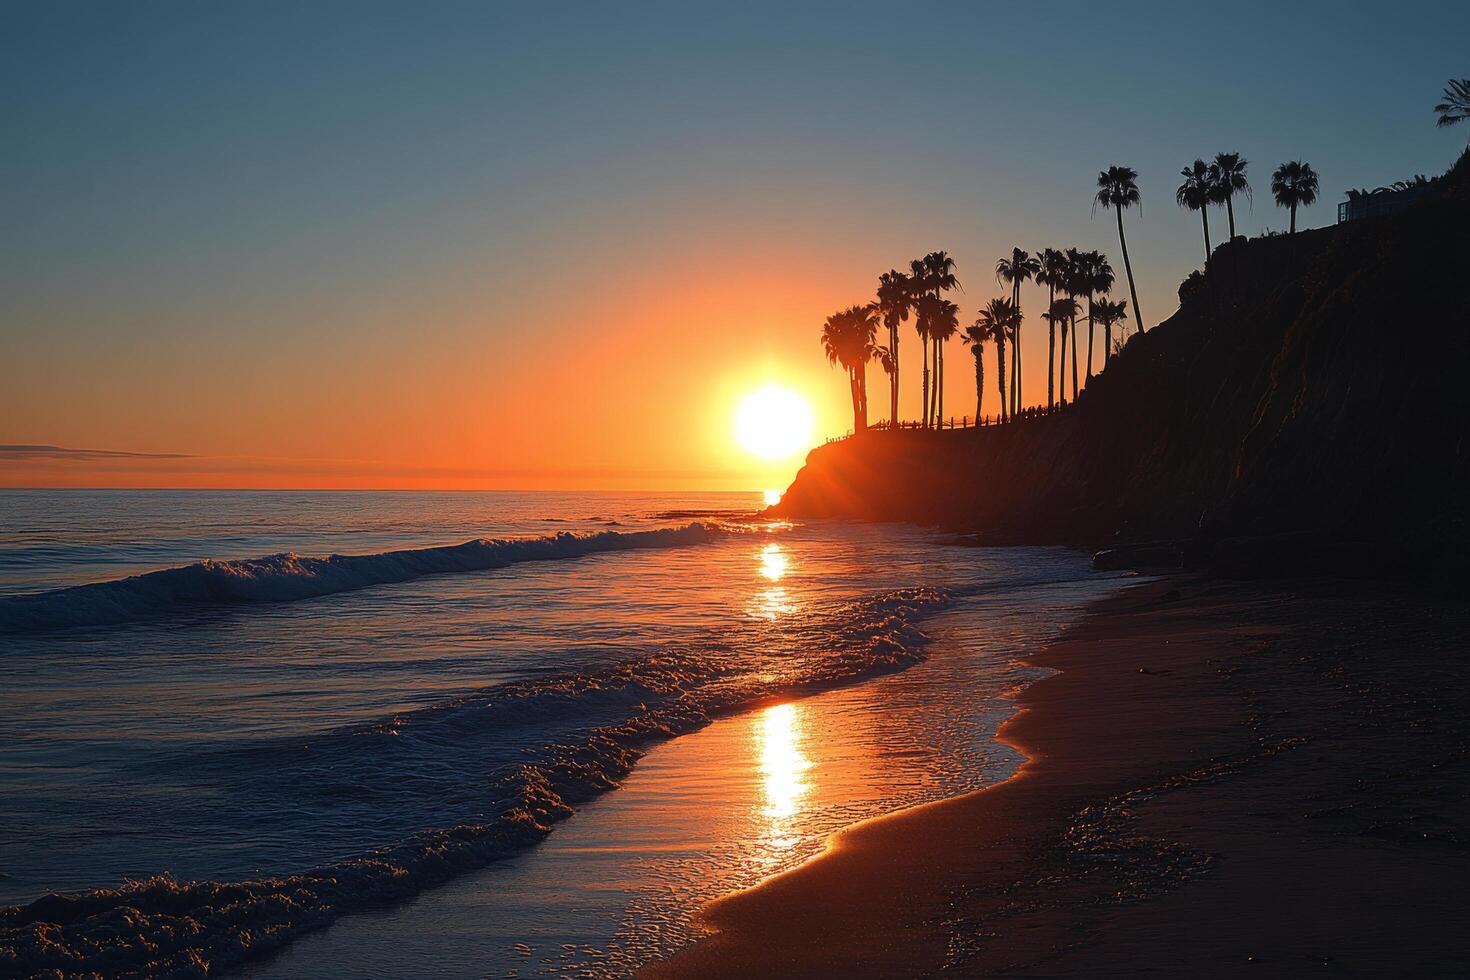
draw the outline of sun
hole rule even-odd
[[[775,385],[769,385],[747,395],[741,402],[735,414],[734,429],[737,441],[747,452],[764,459],[775,460],[787,458],[809,447],[812,436],[813,421],[811,409],[805,399],[791,390]]]

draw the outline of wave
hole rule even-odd
[[[771,699],[820,690],[907,667],[921,660],[928,638],[915,625],[919,616],[950,601],[945,592],[911,588],[851,602],[802,627],[762,670],[749,670],[750,647],[736,636],[723,646],[665,650],[593,673],[525,681],[314,739],[309,753],[287,740],[227,751],[219,762],[257,772],[261,788],[288,789],[296,805],[309,805],[311,792],[338,792],[344,772],[360,773],[359,793],[382,788],[404,794],[399,800],[374,799],[374,809],[402,810],[394,818],[419,828],[393,843],[303,872],[241,881],[180,881],[166,875],[74,895],[48,895],[27,905],[0,909],[0,975],[100,973],[111,976],[201,975],[219,972],[272,951],[344,914],[399,900],[539,842],[580,804],[620,783],[651,743],[700,728],[715,718]],[[540,747],[487,774],[474,765],[490,745],[502,745],[534,732]],[[475,818],[454,814],[473,797]]]
[[[393,551],[375,554],[313,557],[287,553],[236,561],[208,560],[122,579],[17,596],[0,596],[0,634],[83,626],[109,626],[155,617],[179,608],[198,605],[282,602],[319,597],[384,584],[399,583],[434,574],[491,570],[525,562],[555,560],[616,551],[675,547],[705,543],[731,532],[717,525],[698,521],[681,527],[632,532],[563,533],[531,539],[479,539],[458,545]]]

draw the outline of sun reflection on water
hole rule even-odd
[[[795,704],[787,703],[770,707],[758,716],[757,738],[760,756],[761,787],[765,804],[761,812],[766,819],[765,836],[768,844],[779,849],[789,848],[799,841],[794,823],[801,810],[801,804],[810,787],[804,776],[812,763],[803,751],[802,710]]]
[[[779,581],[786,575],[788,568],[788,557],[780,544],[772,542],[764,546],[760,553],[760,575],[772,581]]]

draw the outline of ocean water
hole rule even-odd
[[[128,904],[130,927],[147,936],[183,906],[208,912],[215,963],[227,967],[246,945],[276,946],[335,921],[256,970],[312,973],[365,944],[361,923],[389,941],[363,968],[397,951],[403,970],[432,959],[454,974],[624,972],[691,939],[698,903],[801,862],[845,823],[1004,779],[1017,760],[989,739],[1020,679],[1016,659],[1122,580],[1089,572],[1084,556],[1059,549],[975,549],[937,532],[900,525],[792,524],[755,519],[756,494],[113,492],[0,491],[0,904],[23,905],[47,893],[100,889],[99,907]],[[427,922],[456,922],[468,936],[438,950]],[[166,872],[175,880],[126,886]]]

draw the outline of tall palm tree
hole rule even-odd
[[[1065,380],[1067,357],[1068,324],[1077,316],[1078,308],[1076,301],[1068,297],[1054,299],[1044,317],[1052,325],[1060,328],[1062,337],[1061,354],[1061,374],[1062,378],[1060,403],[1064,406],[1067,402]]]
[[[1090,287],[1090,270],[1088,264],[1088,255],[1075,248],[1068,248],[1065,253],[1067,266],[1065,291],[1070,298],[1085,297]],[[1081,314],[1079,305],[1073,314],[1069,325],[1072,363],[1072,397],[1075,402],[1078,395],[1078,373],[1079,369],[1077,317]]]
[[[958,306],[942,298],[943,293],[960,287],[955,272],[956,264],[946,251],[929,252],[923,259],[926,275],[926,282],[942,302],[936,309],[933,329],[935,337],[936,349],[935,371],[936,377],[933,394],[935,405],[934,415],[937,426],[942,415],[943,373],[943,344],[953,337],[958,328]]]
[[[1005,347],[1008,336],[1019,321],[1019,308],[1003,298],[991,299],[979,312],[972,329],[996,344],[997,383],[999,396],[998,415],[1004,421],[1011,415],[1006,396],[1006,366]]]
[[[1104,355],[1104,365],[1110,360],[1112,353],[1112,327],[1126,318],[1126,301],[1113,301],[1105,299],[1097,304],[1093,314],[1097,322],[1103,326],[1105,350]]]
[[[975,418],[977,426],[983,416],[984,366],[983,357],[986,343],[989,339],[988,335],[978,321],[965,329],[964,337],[968,343],[975,362],[976,392],[976,408]]]
[[[1039,260],[1020,248],[1014,247],[1010,259],[1004,258],[998,261],[996,267],[997,280],[1011,283],[1011,302],[1017,312],[1021,310],[1019,293],[1021,284],[1037,275],[1041,267]],[[1013,347],[1013,390],[1012,399],[1015,408],[1019,408],[1023,398],[1021,379],[1021,351],[1019,325],[1017,325],[1016,341]]]
[[[1113,210],[1117,218],[1118,233],[1137,325],[1142,332],[1143,323],[1122,222],[1122,210],[1137,204],[1142,205],[1137,182],[1137,173],[1132,168],[1114,165],[1099,174],[1095,202]]]
[[[1061,251],[1047,248],[1040,253],[1040,269],[1035,275],[1035,282],[1048,287],[1048,311],[1056,296],[1056,289],[1065,282],[1066,268],[1066,257]],[[1048,408],[1055,407],[1055,396],[1054,385],[1057,368],[1056,361],[1056,335],[1058,323],[1049,320],[1048,383]]]
[[[897,359],[893,356],[891,348],[874,344],[869,350],[871,358],[877,361],[885,374],[889,376],[891,384],[896,375],[898,366]],[[897,419],[896,414],[890,418],[889,427],[890,431],[897,429]],[[873,309],[872,305],[868,308]]]
[[[910,262],[910,277],[915,304],[926,295],[938,301],[944,292],[958,287],[954,261],[945,251],[936,251]],[[928,428],[931,418],[937,418],[939,351],[936,340],[932,358],[926,353],[924,392],[924,426]],[[927,341],[933,340],[925,325],[916,324],[922,337]],[[932,359],[934,378],[930,385],[930,363]],[[931,318],[938,312],[936,308],[930,306]]]
[[[867,424],[866,363],[872,355],[878,320],[870,304],[850,307],[826,318],[820,339],[829,362],[840,365],[847,371],[854,416],[854,433],[864,433]]]
[[[1086,378],[1090,381],[1093,376],[1093,360],[1095,345],[1095,323],[1096,311],[1099,304],[1095,298],[1099,296],[1106,297],[1111,291],[1115,282],[1115,274],[1105,255],[1098,251],[1094,250],[1083,253],[1083,277],[1082,288],[1087,300],[1088,333]]]
[[[936,299],[927,307],[930,319],[929,333],[935,345],[935,369],[936,373],[935,388],[935,427],[942,427],[944,384],[944,358],[945,344],[957,334],[959,323],[958,318],[959,308],[955,303],[946,299]]]
[[[1248,163],[1239,153],[1234,152],[1228,153],[1222,152],[1217,154],[1212,166],[1215,175],[1214,196],[1216,203],[1222,203],[1226,206],[1228,219],[1230,241],[1237,237],[1233,213],[1233,197],[1238,193],[1244,193],[1249,201],[1251,197],[1251,190],[1246,175]]]
[[[890,381],[890,424],[896,428],[899,418],[899,398],[900,388],[899,365],[899,328],[908,318],[912,310],[912,284],[908,276],[896,269],[880,275],[876,304],[876,310],[888,332],[888,352],[891,362],[891,368],[888,372]]]
[[[1309,164],[1298,161],[1291,161],[1278,167],[1272,175],[1271,190],[1278,206],[1288,208],[1290,212],[1290,233],[1294,235],[1296,224],[1296,214],[1298,206],[1309,206],[1315,201],[1319,183],[1318,176]]]
[[[1208,208],[1214,197],[1215,174],[1203,160],[1197,158],[1191,167],[1184,168],[1180,173],[1185,179],[1176,191],[1176,202],[1182,207],[1201,213],[1204,233],[1205,255],[1207,263],[1212,250],[1210,242],[1208,222]]]
[[[1433,108],[1438,115],[1437,126],[1446,127],[1470,119],[1470,79],[1451,79],[1447,83],[1442,96],[1442,101]]]

